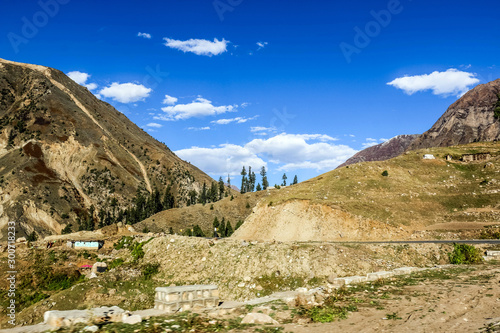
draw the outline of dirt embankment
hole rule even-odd
[[[144,246],[145,253],[144,262],[160,264],[160,273],[157,277],[164,285],[203,284],[217,284],[221,293],[221,300],[239,300],[255,298],[277,291],[293,290],[299,287],[328,286],[328,278],[359,275],[406,266],[423,266],[447,263],[447,253],[452,248],[452,244],[423,244],[403,245],[375,244],[349,244],[281,242],[249,242],[230,239],[212,240],[168,235],[153,240]]]
[[[257,206],[242,226],[234,233],[233,238],[241,240],[280,241],[339,241],[362,240],[401,240],[410,238],[410,233],[402,227],[397,227],[369,219],[358,217],[336,208],[325,205],[312,203],[308,200],[292,200],[275,206],[263,203]]]

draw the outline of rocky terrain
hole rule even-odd
[[[387,160],[400,155],[405,152],[408,148],[420,135],[399,135],[386,141],[382,143],[365,149],[357,153],[346,161],[337,167],[337,169],[353,164],[362,162],[377,161],[382,161]]]
[[[162,196],[168,186],[174,207],[186,205],[190,191],[200,191],[204,182],[209,185],[214,180],[194,166],[183,161],[170,151],[166,145],[157,141],[108,104],[99,100],[85,88],[75,83],[60,71],[41,66],[16,63],[0,59],[0,240],[5,238],[4,229],[8,221],[16,220],[18,237],[35,233],[41,236],[49,234],[60,234],[64,227],[71,225],[70,230],[78,230],[79,223],[86,222],[96,226],[105,219],[112,220],[117,218],[118,212],[133,206],[137,192],[147,197],[157,188]]]
[[[357,153],[342,164],[338,168],[357,163],[368,161],[382,161],[398,156],[408,150],[436,147],[444,147],[483,141],[497,141],[500,137],[500,120],[494,114],[500,100],[500,78],[498,80],[476,86],[450,106],[432,127],[421,135],[399,135],[381,144],[367,148]]]
[[[450,106],[434,125],[411,144],[409,148],[411,150],[423,148],[452,146],[462,144],[481,141],[494,141],[500,139],[500,120],[495,117],[495,107],[500,99],[500,78],[498,80],[479,85],[469,91],[462,97]]]
[[[46,241],[32,243],[30,247],[19,245],[17,251],[18,273],[18,319],[20,324],[32,324],[40,321],[45,311],[54,310],[84,309],[91,307],[116,305],[128,310],[152,308],[154,288],[159,286],[195,284],[215,284],[219,286],[221,300],[245,300],[265,296],[277,291],[295,290],[300,287],[312,288],[322,286],[327,289],[332,280],[337,277],[359,275],[406,266],[422,266],[447,263],[447,253],[452,248],[451,244],[394,245],[358,244],[334,244],[326,242],[309,243],[291,242],[250,242],[228,239],[217,240],[171,235],[159,235],[123,232],[101,236],[105,241],[104,247],[97,252],[66,248],[66,239],[78,239],[77,235],[50,236],[56,244],[50,249],[45,249]],[[83,278],[91,273],[84,265],[92,266],[97,260],[108,264],[108,271],[93,279]],[[0,280],[0,292],[2,296],[2,307],[6,306],[7,279]],[[0,266],[3,272],[7,268],[7,252],[0,252]],[[135,244],[141,244],[142,255],[135,256],[140,252]],[[119,247],[119,243],[131,245]],[[144,274],[152,272],[150,276]]]
[[[477,266],[449,267],[398,277],[393,277],[340,289],[335,284],[335,278],[392,270],[402,267],[412,266],[428,268],[449,263],[448,254],[453,250],[453,244],[379,244],[312,242],[249,242],[231,239],[206,239],[173,235],[143,234],[118,229],[107,233],[104,247],[96,252],[66,248],[66,239],[75,239],[76,235],[51,236],[56,242],[52,249],[45,249],[45,241],[18,245],[17,259],[19,264],[18,310],[16,320],[18,325],[30,325],[40,323],[45,312],[51,310],[83,310],[103,306],[116,306],[129,311],[153,308],[154,288],[161,286],[197,284],[215,284],[219,287],[221,301],[227,303],[221,310],[201,312],[197,318],[188,313],[147,320],[136,326],[105,326],[109,331],[116,327],[125,332],[160,325],[175,332],[190,332],[195,326],[199,332],[209,332],[220,324],[218,331],[245,332],[257,332],[258,327],[246,326],[240,321],[250,312],[271,315],[277,322],[274,327],[282,327],[287,332],[330,332],[337,329],[364,331],[391,330],[409,330],[421,325],[430,330],[465,330],[486,327],[495,316],[495,308],[499,295],[496,286],[500,272],[495,260]],[[252,300],[279,292],[296,290],[306,294],[293,300],[275,301],[268,304],[238,306],[234,301]],[[330,323],[321,323],[322,313],[311,310],[318,306],[318,311],[328,305],[331,300],[338,317]],[[96,261],[107,264],[107,270],[92,278],[90,268]],[[0,280],[1,308],[7,307],[6,280]],[[3,271],[7,264],[7,252],[0,252],[0,266]],[[1,328],[9,328],[2,310]],[[491,245],[481,245],[480,250],[498,249]],[[59,281],[61,274],[68,278]],[[81,330],[83,326],[69,329]]]

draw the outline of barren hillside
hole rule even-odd
[[[275,191],[261,200],[244,224],[232,237],[239,239],[251,239],[283,241],[292,239],[307,240],[332,240],[407,239],[415,236],[414,231],[433,229],[457,230],[466,229],[481,229],[485,226],[498,224],[500,213],[500,144],[491,142],[444,148],[435,148],[409,152],[388,161],[359,163],[329,172],[304,182]],[[432,154],[437,158],[428,160],[422,158],[424,154]],[[467,162],[460,159],[464,156],[479,160]],[[445,160],[449,154],[451,161]]]

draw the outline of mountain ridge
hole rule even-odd
[[[19,236],[30,234],[34,231],[38,234],[59,233],[70,224],[75,228],[85,219],[89,219],[97,226],[99,210],[103,210],[110,216],[108,220],[115,220],[120,212],[133,205],[138,192],[147,197],[160,188],[162,194],[168,187],[177,207],[185,206],[189,200],[189,191],[200,192],[204,182],[209,184],[215,181],[199,169],[176,156],[167,146],[157,141],[106,102],[100,101],[86,88],[77,84],[60,71],[45,66],[17,63],[0,58],[0,239],[5,237],[4,230],[7,222],[11,220],[17,221]]]

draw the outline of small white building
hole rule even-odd
[[[423,160],[424,159],[430,160],[435,159],[435,156],[431,154],[424,154],[423,156]]]
[[[74,241],[73,244],[73,248],[76,249],[81,249],[96,250],[100,249],[103,245],[104,242],[102,241]]]

